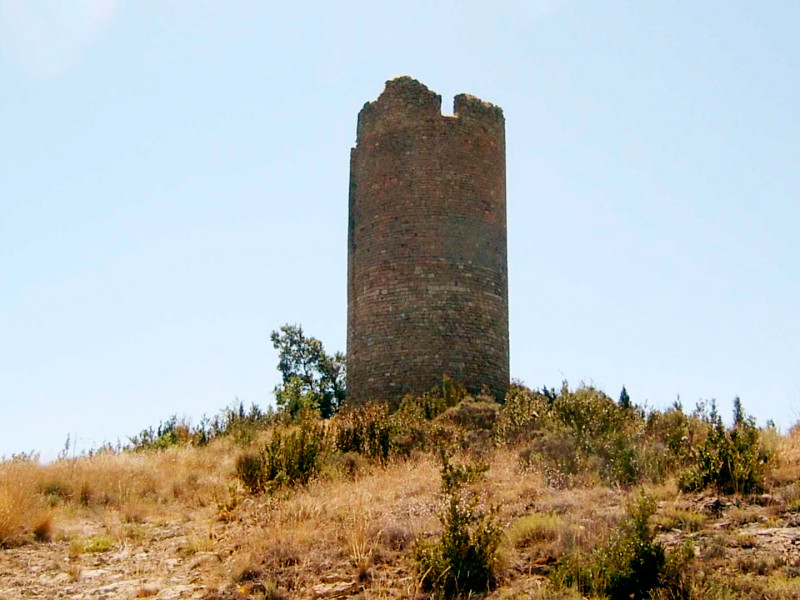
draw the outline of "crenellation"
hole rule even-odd
[[[409,77],[403,76],[386,82],[386,87],[376,101],[365,103],[358,116],[357,135],[359,140],[368,138],[375,130],[379,133],[391,128],[396,120],[408,120],[408,122],[422,122],[427,119],[435,119],[441,116],[441,96],[431,91],[423,84]]]
[[[469,94],[460,94],[455,96],[454,101],[454,113],[457,118],[469,118],[479,120],[492,125],[504,125],[504,117],[502,109],[499,107]]]

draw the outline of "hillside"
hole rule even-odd
[[[593,387],[535,391],[515,386],[501,405],[485,397],[472,398],[447,381],[441,390],[405,400],[393,413],[379,407],[345,410],[325,421],[305,405],[294,415],[229,410],[213,423],[195,429],[173,420],[135,437],[127,449],[107,448],[90,455],[41,464],[30,456],[0,462],[0,599],[37,598],[413,598],[486,595],[490,598],[800,598],[800,429],[783,436],[771,429],[757,429],[738,404],[732,426],[725,425],[712,404],[687,413],[678,405],[666,411],[648,411],[613,400]]]

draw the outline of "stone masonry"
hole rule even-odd
[[[348,243],[347,393],[350,401],[397,400],[409,392],[424,392],[441,383],[446,374],[475,394],[485,385],[496,398],[502,396],[509,384],[508,305],[505,169],[505,125],[502,109],[465,93],[455,97],[453,117],[441,115],[441,97],[413,78],[401,77],[390,81],[376,102],[367,102],[359,114],[356,145],[351,152]]]

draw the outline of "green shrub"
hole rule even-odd
[[[431,450],[440,446],[452,444],[456,432],[448,421],[439,422],[433,420],[448,409],[443,395],[435,388],[430,392],[417,396],[407,395],[393,413],[383,404],[358,407],[340,412],[331,422],[330,433],[333,448],[341,453],[355,452],[363,456],[385,462],[393,455],[407,456],[414,451]],[[455,392],[450,391],[450,395],[454,396]]]
[[[678,529],[689,532],[695,532],[700,530],[706,521],[706,517],[703,513],[682,509],[675,509],[668,512],[658,519],[658,524],[661,529],[668,530]]]
[[[385,405],[374,405],[376,406],[359,407],[348,411],[342,412],[335,417],[331,427],[332,446],[341,453],[354,452],[366,457],[377,459],[383,462],[387,461],[392,450],[394,436],[397,428],[395,420],[391,418]]]
[[[458,404],[466,397],[467,391],[465,387],[457,382],[447,375],[443,375],[442,390],[441,395],[444,401],[445,406],[450,407],[456,406]]]
[[[265,466],[263,454],[248,453],[243,454],[238,457],[236,465],[236,472],[237,476],[249,493],[254,494],[265,491],[267,480],[265,474]]]
[[[492,430],[498,417],[500,405],[493,401],[475,401],[471,397],[467,397],[457,405],[448,409],[440,418],[465,430]]]
[[[637,600],[649,598],[652,591],[659,588],[669,591],[672,597],[683,597],[681,590],[689,590],[684,577],[685,567],[694,555],[690,547],[684,548],[667,557],[663,545],[654,541],[655,536],[649,523],[656,509],[655,502],[642,495],[629,505],[627,517],[609,539],[589,556],[579,553],[575,553],[565,558],[553,573],[552,580],[561,587],[577,587],[583,594],[603,594],[614,600],[630,599]]]
[[[329,473],[336,477],[343,477],[351,479],[356,479],[367,470],[367,460],[361,455],[355,452],[347,452],[343,454],[339,453],[335,453],[330,456],[326,464],[327,469],[322,473]]]
[[[83,539],[75,539],[70,543],[69,554],[74,555],[85,553],[101,553],[109,551],[114,548],[114,539],[110,536],[106,534],[102,534]]]
[[[601,572],[605,580],[604,585],[605,591],[613,598],[645,598],[652,589],[658,587],[661,573],[666,563],[665,549],[661,543],[654,543],[654,535],[649,525],[649,520],[655,512],[656,506],[654,501],[646,497],[642,497],[629,506],[629,519],[626,524],[615,532],[606,546],[600,552],[597,558],[602,567]]]
[[[659,443],[666,447],[672,464],[676,466],[684,466],[690,464],[693,460],[696,449],[705,438],[710,428],[705,413],[695,411],[695,414],[689,415],[684,414],[681,403],[677,402],[665,412],[654,410],[647,416],[646,426],[647,434],[651,444]]]
[[[275,387],[276,404],[278,405],[283,422],[289,423],[315,419],[321,416],[319,399],[314,391],[306,389],[304,382],[298,377],[292,376],[281,386]]]
[[[417,540],[413,555],[416,562],[420,583],[423,589],[443,598],[452,598],[490,591],[495,586],[497,578],[498,551],[504,532],[497,521],[498,509],[492,509],[488,514],[478,509],[478,498],[466,496],[462,488],[466,483],[477,480],[488,470],[488,465],[481,463],[466,465],[454,465],[450,463],[448,454],[442,450],[442,486],[445,502],[439,519],[444,529],[441,537],[436,541]]]
[[[528,439],[531,433],[538,429],[547,413],[548,409],[548,398],[544,395],[519,385],[513,385],[508,391],[494,427],[494,435],[496,443],[516,444]]]
[[[139,434],[129,438],[130,443],[129,448],[136,451],[147,450],[160,450],[175,446],[192,442],[193,438],[193,432],[190,426],[187,422],[178,419],[177,415],[172,415],[167,421],[159,423],[157,428],[150,427],[142,430]]]
[[[310,423],[305,423],[287,435],[279,428],[275,429],[269,442],[260,454],[244,454],[239,457],[236,469],[237,475],[244,486],[251,493],[259,493],[272,490],[283,485],[305,484],[319,472],[325,451],[325,432],[323,426]]]
[[[560,393],[550,405],[550,418],[560,424],[571,430],[580,444],[589,450],[599,441],[608,436],[630,433],[631,426],[637,426],[638,413],[620,408],[615,401],[602,392],[592,387],[581,387],[571,392],[565,382]]]
[[[256,432],[261,431],[277,423],[277,415],[270,409],[266,411],[261,410],[257,405],[251,404],[250,408],[245,410],[244,404],[237,399],[231,406],[227,407],[211,419],[204,418],[195,431],[200,445],[218,437],[232,436],[235,443],[243,446],[249,444],[255,436]]]
[[[521,466],[526,469],[530,469],[539,464],[559,473],[568,476],[574,475],[582,469],[585,458],[580,452],[577,442],[571,431],[563,429],[556,430],[541,430],[532,440],[530,444],[519,452],[519,458]]]
[[[160,450],[181,445],[203,446],[218,437],[232,435],[238,445],[246,445],[251,442],[256,431],[263,430],[276,422],[276,414],[270,410],[264,411],[253,403],[247,411],[239,400],[223,410],[211,420],[204,416],[198,426],[193,426],[187,421],[180,419],[175,414],[164,422],[160,422],[157,428],[150,427],[142,430],[139,434],[129,437],[129,442],[125,447],[106,444],[95,450],[88,451],[89,456],[106,451],[114,452],[121,450],[135,451]],[[66,445],[59,457],[66,458],[69,445],[69,437]]]
[[[451,444],[455,436],[453,429],[433,420],[447,408],[442,399],[433,392],[417,396],[408,395],[404,398],[399,407],[391,416],[394,427],[393,452],[402,456],[408,456],[414,451],[421,451],[432,450],[441,446]]]
[[[286,324],[271,333],[270,339],[279,356],[278,368],[282,376],[282,385],[275,387],[276,402],[282,412],[287,412],[290,418],[307,409],[318,413],[326,419],[334,415],[345,402],[345,356],[339,352],[330,355],[325,352],[322,343],[315,338],[304,334],[301,326]]]
[[[408,415],[412,414],[429,421],[434,419],[448,409],[459,404],[466,397],[466,389],[445,374],[441,388],[435,387],[428,392],[418,395],[410,394],[404,397],[399,406],[398,413]]]
[[[560,485],[568,485],[587,476],[597,475],[608,484],[630,486],[647,479],[657,481],[663,479],[669,468],[669,458],[663,446],[653,446],[648,442],[643,410],[632,407],[622,407],[602,392],[592,387],[583,386],[571,391],[565,381],[560,391],[535,392],[519,386],[512,388],[500,413],[494,433],[496,443],[517,444],[527,440],[531,444],[520,453],[520,463],[526,468],[538,465]]]
[[[497,579],[495,571],[498,560],[497,553],[503,533],[496,520],[496,511],[486,514],[477,510],[477,499],[467,499],[460,493],[447,494],[445,511],[440,516],[444,530],[440,539],[434,542],[418,541],[414,552],[422,588],[444,598],[453,598],[472,592],[486,592],[494,587]]]
[[[440,454],[442,462],[442,466],[440,471],[442,491],[447,494],[455,492],[465,485],[479,481],[489,469],[489,463],[481,461],[465,464],[454,464],[450,462],[450,457],[446,450],[442,448]]]
[[[682,490],[688,491],[714,487],[723,493],[742,494],[757,492],[763,489],[764,479],[772,465],[772,454],[765,448],[754,419],[745,415],[737,398],[735,405],[733,426],[727,429],[713,404],[709,415],[710,429],[705,439],[696,450],[693,466],[680,475],[679,484]]]

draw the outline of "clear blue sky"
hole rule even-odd
[[[0,0],[0,455],[35,448],[52,457],[70,433],[82,448],[122,438],[175,413],[197,420],[238,399],[267,406],[279,377],[268,333],[285,322],[300,323],[331,350],[345,350],[348,155],[362,103],[376,98],[388,78],[409,74],[441,94],[449,112],[454,94],[469,92],[501,106],[506,114],[512,376],[533,386],[592,383],[616,397],[624,383],[634,401],[664,408],[680,396],[688,409],[700,398],[717,398],[726,416],[736,394],[761,423],[770,417],[785,429],[800,417],[800,168],[800,37],[800,2],[654,2],[577,0],[345,2],[68,1]]]

